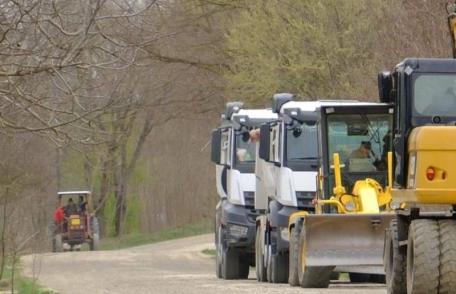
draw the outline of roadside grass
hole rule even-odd
[[[4,272],[2,280],[0,282],[0,293],[8,293],[31,294],[59,294],[52,290],[43,288],[33,279],[22,276],[20,272],[19,268],[16,268],[14,272],[14,281],[12,281],[13,275],[12,277],[13,272],[10,264],[7,264]]]
[[[216,250],[214,249],[210,249],[206,248],[208,249],[203,249],[201,252],[206,255],[208,255],[212,257],[214,257],[216,254]]]
[[[213,222],[209,220],[203,222],[159,230],[149,234],[137,233],[126,234],[120,237],[111,237],[100,239],[100,250],[113,250],[120,249],[164,241],[193,236],[206,233],[209,233],[213,231]]]

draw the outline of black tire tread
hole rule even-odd
[[[414,256],[414,263],[413,267],[415,272],[413,285],[409,275],[407,275],[407,292],[415,294],[438,294],[439,282],[440,250],[440,239],[439,226],[437,221],[428,219],[420,219],[412,221],[409,231],[408,247],[413,246]],[[407,263],[407,270],[409,273],[411,264]],[[411,253],[409,249],[408,254]]]
[[[270,282],[273,283],[287,283],[288,279],[288,258],[289,260],[288,254],[278,254],[271,256],[271,278]]]
[[[385,250],[384,262],[385,268],[386,278],[387,294],[407,294],[406,277],[406,267],[407,265],[406,254],[400,251],[399,247],[397,219],[393,219],[390,223],[389,228],[386,232],[387,236],[385,237],[385,241],[389,243],[385,245],[386,252]],[[393,263],[391,273],[389,271],[389,267],[390,258],[389,254],[393,253]],[[391,250],[392,252],[387,251]]]
[[[456,289],[456,221],[448,219],[439,221],[440,233],[440,273],[439,290],[439,294],[445,294],[454,293]]]
[[[255,248],[256,273],[256,277],[258,282],[267,282],[267,275],[266,268],[264,265],[264,258],[262,250],[263,250],[264,246],[265,245],[260,243],[262,243],[261,234],[262,234],[261,227],[257,227],[256,233]]]

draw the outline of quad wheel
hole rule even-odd
[[[456,221],[451,219],[436,220],[432,219],[418,219],[412,221],[409,228],[406,254],[396,249],[397,239],[394,229],[395,223],[392,223],[386,235],[385,258],[385,268],[387,276],[387,287],[388,293],[393,294],[407,293],[408,294],[422,294],[426,293],[433,294],[455,293],[456,285]]]
[[[308,288],[327,288],[329,285],[333,268],[324,266],[320,267],[311,267],[306,265],[306,255],[305,257],[306,249],[306,241],[305,228],[304,226],[300,233],[299,244],[300,249],[298,253],[298,273],[299,283],[301,287]]]
[[[216,247],[216,274],[223,279],[247,279],[249,272],[249,264],[238,251],[233,248],[229,248],[226,243],[225,238],[225,232],[223,227],[219,224],[217,232],[218,231]]]
[[[63,242],[62,235],[60,234],[56,234],[53,239],[52,243],[53,246],[52,251],[55,252],[63,252]]]
[[[97,233],[93,233],[89,245],[91,251],[95,251],[99,250],[99,234]]]

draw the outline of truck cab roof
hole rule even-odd
[[[276,120],[279,116],[275,113],[273,113],[271,109],[240,109],[236,112],[232,113],[231,117],[227,118],[225,117],[222,123],[222,127],[233,126],[236,128],[240,128],[241,126],[252,127],[258,127],[262,124],[268,122]]]

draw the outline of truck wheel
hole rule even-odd
[[[221,266],[222,272],[222,277],[225,279],[239,279],[240,277],[239,268],[240,270],[239,255],[232,249],[224,248],[222,252],[222,262]]]
[[[89,245],[91,251],[97,251],[99,248],[99,237],[98,233],[93,233],[92,236],[92,238]]]
[[[215,261],[216,269],[216,274],[217,278],[221,279],[222,277],[221,265],[222,263],[222,255],[221,236],[221,231],[222,229],[220,225],[218,224],[216,224],[215,235],[216,255]]]
[[[408,243],[407,246],[407,293],[412,294],[437,294],[439,286],[440,245],[439,234],[439,226],[437,221],[426,219],[419,219],[411,222],[409,229]]]
[[[218,246],[217,254],[220,254],[220,267],[221,277],[224,279],[247,279],[249,271],[249,266],[248,262],[244,262],[240,257],[239,253],[234,249],[230,248],[226,245],[225,238],[225,233],[223,227],[219,225],[219,242]]]
[[[304,288],[327,288],[329,285],[333,267],[312,267],[306,266],[305,249],[306,244],[305,235],[305,227],[303,227],[300,232],[298,262],[298,270],[299,284]]]
[[[255,253],[256,269],[256,273],[257,281],[260,282],[266,282],[267,280],[267,276],[266,268],[264,262],[264,239],[263,237],[264,235],[262,231],[261,227],[257,227],[256,233],[255,246]]]
[[[54,253],[55,252],[63,252],[63,242],[62,235],[60,234],[56,234],[54,237],[54,241],[53,241],[55,249]]]
[[[439,293],[454,293],[456,286],[456,221],[452,220],[439,220],[440,234],[440,274],[439,289]]]
[[[400,250],[399,245],[397,223],[397,219],[392,219],[389,226],[385,233],[384,262],[387,292],[390,294],[403,294],[407,293],[406,278],[406,254]]]
[[[290,232],[289,253],[289,274],[288,281],[291,286],[299,286],[298,268],[299,242],[299,230],[296,226],[292,228]]]
[[[238,278],[241,279],[247,279],[249,275],[250,266],[248,261],[243,259],[244,258],[240,257],[239,264],[239,274]]]
[[[288,279],[288,254],[274,254],[276,255],[272,255],[270,259],[271,261],[270,266],[271,264],[271,277],[270,282],[273,283],[286,283]]]

